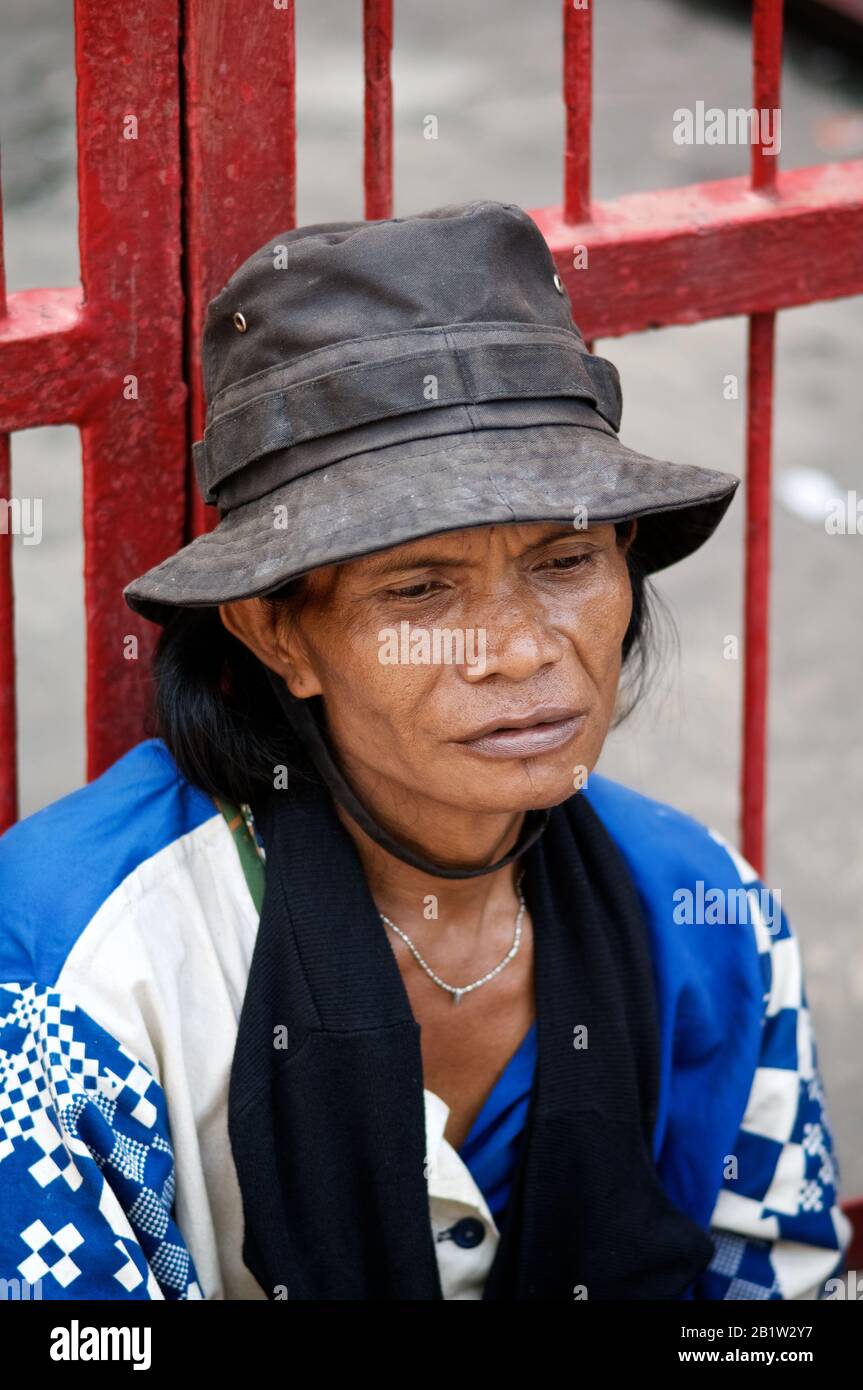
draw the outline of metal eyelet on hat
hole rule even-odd
[[[559,274],[555,273],[553,280],[556,289],[561,295],[565,293],[565,288],[562,280]]]
[[[233,322],[236,329],[240,332],[246,332],[248,327],[245,317],[240,311],[236,311],[233,315]]]

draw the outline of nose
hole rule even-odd
[[[498,596],[489,596],[488,602],[480,606],[475,625],[484,642],[484,661],[461,668],[468,683],[475,683],[495,673],[513,681],[525,681],[536,675],[543,667],[556,664],[563,657],[565,640],[552,624],[544,607],[526,588],[512,586]]]

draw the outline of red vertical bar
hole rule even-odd
[[[12,581],[12,532],[7,529],[0,529],[0,834],[16,820],[18,812],[17,785],[17,742],[15,649],[14,636],[14,603]],[[9,436],[3,433],[0,437],[0,505],[10,497],[11,483]]]
[[[773,129],[780,105],[781,67],[783,27],[783,0],[754,0],[753,13],[753,106],[761,119],[762,113],[770,113],[769,131]],[[752,186],[756,189],[771,188],[775,182],[778,159],[777,155],[765,153],[765,145],[760,137],[752,145]],[[763,133],[759,119],[759,137]]]
[[[563,96],[565,108],[565,140],[563,218],[566,223],[590,221],[591,189],[592,43],[592,0],[563,0]]]
[[[122,587],[182,544],[186,442],[182,347],[183,299],[180,264],[179,0],[148,0],[146,7],[105,5],[102,0],[75,0],[79,217],[84,327],[98,342],[99,383],[79,417],[82,443],[84,562],[87,657],[87,775],[94,778],[150,730],[152,694],[147,662],[158,630],[127,608]]]
[[[14,602],[12,578],[12,533],[9,527],[0,528],[0,834],[16,820],[18,812],[17,766],[16,669],[14,631]],[[11,475],[9,435],[0,433],[0,505],[11,498]],[[7,313],[2,211],[2,196],[0,196],[0,318]]]
[[[748,338],[747,399],[746,502],[744,612],[745,653],[743,731],[741,766],[741,849],[760,875],[764,875],[766,778],[767,774],[768,680],[771,544],[771,454],[775,331],[775,313],[763,313],[750,317]],[[753,104],[760,124],[752,152],[752,187],[766,192],[774,186],[777,169],[777,154],[767,154],[763,135],[781,132],[779,109],[782,42],[782,0],[755,0],[753,12]]]
[[[295,13],[293,0],[186,0],[183,9],[183,57],[185,78],[184,227],[184,264],[188,314],[186,326],[186,371],[190,392],[190,439],[202,438],[206,412],[201,366],[201,343],[207,306],[239,265],[260,246],[296,225]],[[203,504],[189,458],[188,464],[189,538],[212,529],[219,519],[216,507]]]
[[[364,168],[365,216],[367,220],[390,218],[393,214],[392,149],[393,129],[391,58],[393,35],[393,17],[392,0],[364,0]]]
[[[748,353],[746,509],[744,606],[745,612],[745,641],[743,749],[741,768],[741,796],[742,800],[741,847],[745,858],[762,874],[764,863],[764,822],[765,816],[770,552],[771,548],[771,450],[775,314],[754,314],[749,320]]]

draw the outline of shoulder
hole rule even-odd
[[[92,918],[116,890],[171,845],[178,843],[220,814],[212,799],[182,777],[164,742],[150,738],[133,747],[92,782],[20,821],[0,838],[0,980],[38,979],[51,984]]]
[[[750,934],[759,953],[768,951],[770,939],[789,934],[782,912],[779,892],[772,895],[741,851],[715,828],[674,807],[604,777],[592,774],[582,793],[616,843],[629,868],[640,894],[653,907],[659,906],[659,920],[678,925],[747,923],[754,929]]]
[[[712,868],[723,877],[730,873],[744,885],[757,880],[757,872],[733,844],[714,828],[665,802],[647,796],[611,779],[594,773],[582,792],[624,853],[645,868],[652,864],[657,871],[695,871]]]
[[[722,1024],[720,1001],[734,999],[739,1015],[757,1021],[766,1009],[801,1003],[802,983],[798,945],[783,909],[780,892],[770,890],[738,848],[713,827],[664,802],[646,796],[608,778],[592,774],[582,792],[616,844],[644,905],[662,1000],[668,1009],[684,1008],[702,1019],[713,1018],[718,1030]]]

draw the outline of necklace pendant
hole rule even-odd
[[[455,989],[453,993],[453,1000],[454,1004],[458,1004],[462,996],[463,991],[459,989]]]

